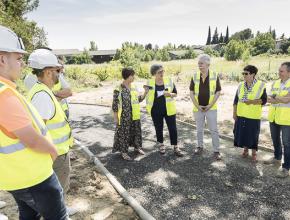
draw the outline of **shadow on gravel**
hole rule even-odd
[[[193,128],[183,125],[178,127],[179,139],[185,152],[185,157],[179,159],[173,155],[173,150],[168,146],[165,156],[161,156],[155,147],[155,137],[150,120],[142,119],[143,140],[144,148],[146,152],[146,156],[138,156],[131,152],[131,156],[135,157],[135,161],[127,162],[121,159],[119,154],[111,154],[114,130],[114,124],[109,114],[102,114],[95,117],[83,116],[72,122],[76,136],[80,138],[85,137],[91,151],[99,157],[106,167],[137,200],[157,219],[229,219],[290,219],[290,181],[277,179],[269,174],[271,169],[260,164],[255,165],[247,161],[237,162],[239,156],[225,153],[225,159],[221,162],[217,162],[212,159],[212,149],[208,147],[201,156],[192,156],[193,141]],[[164,137],[168,140],[168,134]]]

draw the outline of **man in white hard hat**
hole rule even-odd
[[[15,82],[20,76],[21,71],[24,65],[23,58],[23,54],[26,53],[22,42],[13,31],[0,25],[0,126],[0,190],[4,190],[10,192],[16,201],[19,211],[19,218],[25,220],[39,220],[41,215],[45,219],[64,220],[68,218],[61,187],[57,178],[53,171],[52,166],[53,162],[58,156],[56,148],[54,145],[42,119],[33,106],[17,91]]]
[[[60,103],[62,108],[64,111],[68,119],[69,117],[69,108],[67,100],[68,97],[72,96],[72,91],[69,84],[65,78],[64,73],[64,63],[63,59],[59,58],[59,63],[62,65],[60,74],[59,75],[59,81],[57,84],[56,83],[52,89],[53,92],[56,97]],[[30,91],[31,89],[35,84],[38,80],[36,75],[30,73],[26,75],[26,76],[24,79],[24,84],[27,91]],[[42,49],[47,49],[51,51],[53,51],[51,49],[46,47],[47,48],[39,48]]]
[[[71,129],[66,116],[60,104],[52,91],[53,86],[58,83],[62,65],[58,61],[57,57],[49,50],[45,49],[37,49],[31,53],[28,60],[28,64],[32,69],[32,73],[37,76],[38,80],[28,93],[28,99],[35,107],[41,116],[46,125],[54,143],[56,145],[59,157],[54,161],[53,168],[63,188],[64,194],[69,190],[70,172],[70,160],[69,149],[73,144],[73,140],[71,134]],[[76,209],[68,208],[69,215],[72,215],[76,213]]]

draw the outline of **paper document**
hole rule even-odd
[[[160,91],[157,91],[157,97],[163,96],[164,94],[164,90]]]

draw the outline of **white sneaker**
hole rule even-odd
[[[2,201],[0,201],[0,209],[5,207],[7,204],[6,202]]]
[[[80,211],[76,208],[72,207],[67,207],[67,214],[70,216],[72,216],[79,212]]]
[[[281,160],[278,160],[274,158],[272,158],[263,162],[265,163],[263,164],[269,165],[273,165],[278,167],[281,166]]]
[[[278,170],[276,176],[276,177],[281,178],[285,178],[289,176],[289,170],[288,170],[284,168],[281,169],[283,170]]]
[[[7,216],[0,213],[0,220],[8,220],[8,217]]]

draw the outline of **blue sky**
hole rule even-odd
[[[289,11],[290,5],[290,0],[181,0],[177,1],[171,0],[77,0],[40,0],[40,5],[37,10],[27,15],[28,19],[35,20],[39,25],[43,27],[48,34],[49,46],[55,49],[70,49],[74,48],[81,49],[88,47],[91,40],[96,41],[99,49],[112,49],[119,48],[124,41],[138,42],[143,44],[148,43],[157,44],[161,46],[169,42],[177,44],[204,44],[207,37],[208,26],[210,25],[213,32],[216,26],[219,32],[225,33],[227,24],[229,26],[230,34],[249,27],[256,33],[257,30],[264,32],[268,31],[270,25],[275,28],[278,36],[284,33],[290,37],[290,15]]]

